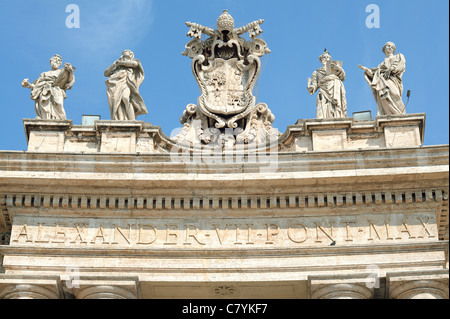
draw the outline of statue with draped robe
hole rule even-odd
[[[31,99],[35,101],[35,111],[38,119],[47,120],[66,120],[66,114],[63,106],[63,102],[66,97],[66,90],[71,89],[75,81],[74,72],[75,68],[69,63],[65,63],[62,69],[60,69],[62,62],[62,57],[56,54],[50,60],[51,70],[43,73],[33,83],[29,83],[29,79],[25,79],[21,82],[23,87],[31,89]]]
[[[307,90],[312,95],[317,91],[319,91],[316,100],[316,118],[342,118],[347,117],[347,107],[346,94],[343,82],[345,79],[345,73],[342,67],[342,61],[333,61],[329,52],[325,49],[324,53],[319,57],[322,67],[313,72],[312,77],[307,79]]]
[[[137,115],[147,114],[148,112],[144,102],[139,92],[139,88],[144,79],[144,71],[141,62],[134,58],[134,53],[130,50],[124,50],[121,57],[105,70],[104,75],[109,78],[105,81],[107,88],[107,94],[112,120],[136,120]]]
[[[359,65],[357,66],[366,72],[364,72],[364,77],[371,89],[377,105],[377,115],[406,114],[404,102],[402,100],[403,87],[402,78],[405,71],[406,64],[405,57],[400,53],[395,54],[396,48],[394,42],[388,42],[384,45],[382,50],[385,55],[385,59],[379,64],[377,68],[369,68]]]

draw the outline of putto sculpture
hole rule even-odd
[[[186,46],[186,50],[182,54],[191,58],[192,71],[201,91],[201,96],[197,99],[198,104],[189,104],[179,120],[184,125],[182,132],[172,139],[179,141],[186,140],[205,144],[216,143],[229,131],[233,131],[233,143],[240,143],[244,144],[263,141],[267,136],[280,134],[271,125],[275,118],[265,103],[255,104],[256,99],[251,93],[261,70],[261,64],[260,57],[270,52],[265,41],[256,37],[263,32],[260,26],[264,20],[258,20],[239,28],[234,28],[234,20],[227,10],[224,10],[217,20],[217,30],[212,29],[195,23],[185,22],[190,29],[186,36],[193,38]],[[250,42],[239,36],[249,31]],[[209,37],[201,41],[202,33]]]
[[[75,81],[74,72],[75,68],[69,63],[65,63],[61,70],[62,60],[61,55],[55,54],[50,60],[51,71],[43,72],[31,85],[28,79],[24,79],[21,83],[23,87],[31,89],[31,99],[35,101],[35,111],[38,119],[47,120],[66,120],[66,114],[63,106],[63,102],[66,97],[66,90],[71,89]]]
[[[312,95],[317,91],[319,91],[316,101],[316,118],[342,118],[347,117],[347,107],[346,94],[343,82],[345,79],[345,73],[342,67],[342,61],[333,61],[329,52],[325,49],[324,53],[319,57],[319,61],[322,63],[322,67],[313,72],[312,77],[307,79],[307,90]]]
[[[364,76],[367,82],[371,88],[377,105],[377,115],[402,114],[406,114],[405,106],[402,100],[403,87],[402,76],[405,72],[406,64],[405,57],[400,53],[395,54],[396,48],[394,42],[388,42],[383,46],[382,50],[385,55],[384,61],[377,66],[379,67],[370,69],[359,64],[358,67],[365,71]]]
[[[144,71],[141,62],[137,59],[134,58],[134,53],[130,50],[124,50],[120,58],[105,70],[104,75],[110,78],[105,81],[107,88],[107,96],[112,120],[130,120],[134,121],[138,115],[147,114],[148,112],[144,102],[139,92],[139,88],[144,79]]]

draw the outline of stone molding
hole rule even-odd
[[[61,288],[61,283],[59,277],[55,276],[50,276],[42,275],[44,276],[32,275],[12,275],[0,274],[0,299],[59,299],[63,297],[63,294]]]
[[[89,287],[79,291],[76,296],[76,299],[137,299],[135,295],[131,292],[123,288],[115,286],[107,285],[100,285],[98,286]]]
[[[73,125],[71,120],[57,120],[49,121],[30,119],[23,119],[24,126],[28,144],[28,152],[47,152],[96,153],[130,153],[155,154],[168,153],[174,148],[195,150],[202,146],[180,144],[164,134],[159,127],[142,121],[110,121],[106,120],[96,121],[94,126],[87,126]],[[326,151],[408,147],[421,147],[424,141],[425,113],[414,114],[377,116],[374,121],[356,121],[352,118],[332,119],[316,119],[298,120],[296,124],[289,126],[284,134],[271,143],[277,145],[278,151]],[[242,148],[238,145],[235,149],[246,152],[251,149]],[[106,140],[108,144],[116,144],[113,148],[104,145]],[[130,133],[124,137],[123,133]]]
[[[386,277],[389,296],[393,299],[449,299],[449,276],[448,269],[418,272],[388,273]]]
[[[319,289],[315,290],[311,296],[311,299],[371,299],[374,293],[368,288],[358,284],[340,283],[342,284],[334,284],[323,287]]]
[[[310,276],[308,279],[308,295],[310,299],[372,299],[374,296],[374,287],[370,286],[371,282],[370,281],[372,274],[368,273],[361,273],[353,275],[316,276]]]
[[[139,277],[115,276],[78,276],[76,277],[70,277],[71,281],[67,285],[67,281],[63,281],[66,287],[66,291],[73,295],[76,299],[140,299]]]
[[[72,276],[68,282],[66,274],[59,276],[40,276],[10,275],[0,274],[0,299],[69,299],[73,298],[80,299],[136,299],[140,298],[139,281],[138,277],[102,276]]]
[[[89,209],[116,209],[179,210],[196,210],[201,209],[205,210],[230,209],[234,210],[238,209],[295,208],[311,208],[394,204],[401,204],[431,202],[442,202],[448,199],[447,189],[418,189],[416,190],[401,190],[389,192],[349,192],[344,194],[335,192],[318,194],[286,194],[273,196],[267,195],[181,196],[145,196],[89,195],[63,194],[6,194],[0,196],[0,204],[10,207],[21,207]]]
[[[59,296],[51,290],[36,285],[22,284],[16,285],[10,285],[3,289],[0,294],[0,299],[59,299]]]

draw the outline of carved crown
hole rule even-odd
[[[228,31],[226,32],[231,33],[233,31],[234,27],[234,21],[233,17],[229,14],[227,10],[225,9],[222,14],[221,14],[217,20],[217,28],[219,32],[223,33],[223,31]]]

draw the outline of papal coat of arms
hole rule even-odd
[[[193,38],[187,45],[183,54],[192,58],[192,70],[201,91],[201,95],[198,99],[198,104],[188,104],[180,119],[184,127],[181,133],[173,138],[178,142],[187,141],[208,144],[219,141],[224,136],[233,136],[233,143],[245,144],[265,141],[267,136],[280,135],[271,125],[275,118],[265,103],[256,104],[256,100],[252,93],[253,88],[259,75],[261,68],[260,57],[270,52],[265,41],[256,37],[262,32],[261,25],[263,20],[254,21],[243,27],[234,28],[234,19],[225,9],[217,21],[217,31],[195,23],[187,22],[186,25],[190,28],[187,35]],[[249,31],[250,41],[239,36]],[[201,39],[202,34],[209,36],[205,41]],[[234,134],[227,134],[230,130]]]

